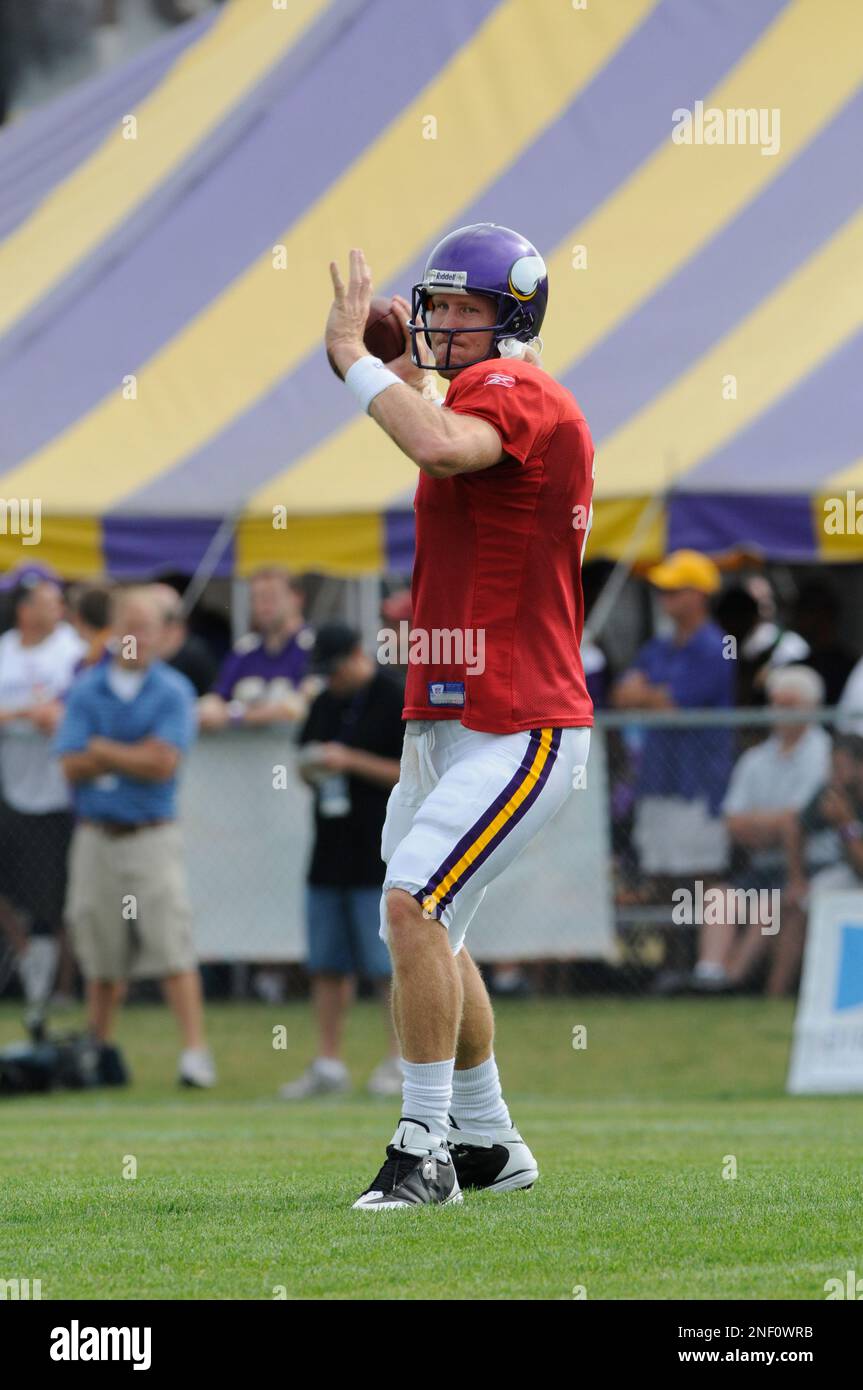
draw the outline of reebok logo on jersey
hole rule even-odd
[[[463,682],[429,682],[428,687],[428,703],[433,706],[448,705],[465,706],[465,686]]]
[[[485,385],[498,385],[506,387],[511,387],[515,385],[515,378],[509,375],[497,371],[486,376],[483,383]]]

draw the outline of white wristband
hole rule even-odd
[[[380,358],[369,355],[361,358],[354,362],[345,374],[344,381],[362,408],[367,413],[372,400],[379,394],[393,384],[400,384],[400,378],[384,366]]]

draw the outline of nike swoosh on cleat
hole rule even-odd
[[[534,1170],[530,1168],[524,1168],[500,1177],[491,1183],[488,1187],[492,1188],[503,1182],[509,1182],[516,1177],[533,1172]]]

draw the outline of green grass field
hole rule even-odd
[[[398,1104],[365,1097],[361,1086],[382,1050],[382,1020],[370,1004],[357,1007],[349,1027],[350,1060],[357,1089],[352,1096],[289,1106],[275,1099],[276,1087],[307,1062],[313,1037],[307,1006],[213,1005],[208,1021],[222,1081],[216,1093],[184,1093],[173,1086],[177,1049],[169,1015],[154,1006],[128,1009],[121,1034],[136,1084],[126,1092],[70,1093],[0,1102],[0,1278],[42,1279],[42,1298],[270,1299],[281,1285],[289,1298],[370,1299],[571,1299],[577,1285],[592,1299],[824,1299],[823,1281],[863,1267],[863,1228],[860,1221],[860,1101],[850,1098],[791,1099],[784,1095],[792,1005],[753,999],[663,1002],[556,999],[499,1006],[497,1052],[512,1113],[539,1160],[542,1178],[530,1193],[468,1194],[460,1206],[380,1214],[352,1212],[349,1204],[375,1174],[397,1118]],[[0,1008],[0,1044],[21,1036],[16,1009]],[[274,1051],[271,1030],[286,1025],[288,1051]],[[587,1050],[572,1050],[575,1024],[587,1025]],[[738,1178],[722,1179],[726,1155],[736,1156]],[[122,1177],[127,1154],[137,1159],[137,1179]]]

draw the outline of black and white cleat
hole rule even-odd
[[[480,1189],[501,1192],[531,1188],[539,1175],[535,1158],[515,1128],[490,1129],[480,1132],[460,1129],[452,1119],[448,1142],[459,1185],[463,1190]]]
[[[453,1162],[448,1153],[411,1152],[390,1143],[386,1150],[386,1161],[371,1184],[353,1204],[353,1209],[374,1210],[401,1208],[430,1204],[442,1205],[462,1201],[462,1195]],[[411,1121],[402,1119],[394,1138],[413,1147],[422,1142],[424,1130]]]

